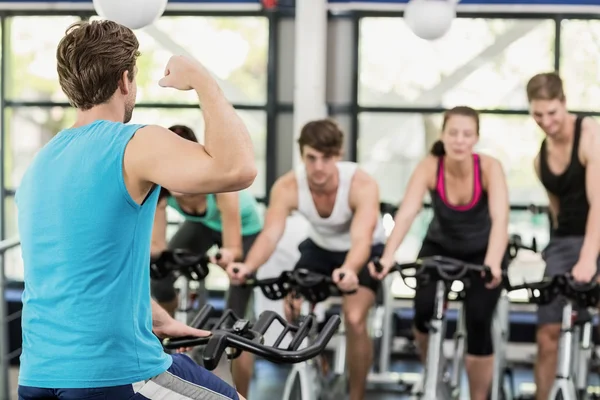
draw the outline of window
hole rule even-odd
[[[600,107],[600,60],[600,49],[598,45],[600,38],[600,23],[596,21],[563,20],[561,26],[562,30],[561,43],[561,57],[560,70],[564,83],[568,107],[576,110],[597,111]]]
[[[358,163],[379,182],[381,201],[397,204],[402,199],[406,186],[415,167],[427,152],[426,137],[432,137],[431,143],[438,138],[440,116],[402,113],[360,113],[359,121]]]
[[[519,109],[527,106],[525,83],[530,76],[541,71],[553,70],[554,24],[552,20],[455,19],[449,33],[441,39],[431,42],[420,39],[411,32],[402,18],[363,18],[360,25],[359,102],[362,106],[452,107],[461,104],[470,104],[480,109],[505,108]]]
[[[385,202],[398,203],[402,199],[407,184],[417,164],[427,153],[430,145],[438,139],[442,120],[440,114],[381,113],[361,113],[359,117],[360,132],[358,146],[358,159],[363,168],[373,175],[380,185],[381,200]],[[481,138],[475,150],[497,157],[503,165],[507,178],[511,204],[547,204],[547,195],[535,175],[533,161],[538,151],[543,135],[532,119],[527,116],[499,116],[482,114],[480,118],[481,122]]]
[[[47,108],[29,107],[7,108],[6,119],[7,144],[10,151],[5,154],[6,158],[4,161],[6,177],[6,186],[10,188],[17,188],[23,175],[39,149],[61,130],[73,125],[75,118],[75,110],[71,108],[55,107]]]
[[[506,176],[511,204],[520,204],[527,205],[531,204],[544,205],[548,203],[548,197],[537,177],[533,165],[533,161],[538,152],[544,135],[531,117],[521,115],[509,116],[487,115],[480,115],[481,125],[481,136],[477,147],[480,152],[489,154],[499,159],[503,166]]]
[[[18,100],[67,102],[67,99],[59,86],[56,64],[56,49],[59,42],[69,25],[80,20],[76,16],[54,17],[20,16],[7,19],[7,25],[10,36],[10,49],[7,49],[8,59],[7,75],[8,74],[6,93],[8,98]]]
[[[203,143],[204,133],[204,122],[202,114],[199,109],[159,109],[137,108],[133,114],[132,123],[157,124],[167,128],[176,124],[181,124],[186,125],[194,130],[200,142]],[[257,197],[261,197],[265,196],[266,175],[266,113],[262,111],[238,111],[238,113],[246,125],[252,137],[258,173],[253,185],[248,189]]]
[[[157,83],[163,75],[166,64],[173,54],[185,54],[199,60],[214,76],[230,102],[241,104],[265,104],[267,99],[266,86],[268,42],[268,19],[261,17],[162,17],[154,25],[135,32],[140,44],[141,55],[138,61],[138,87],[137,102],[162,103],[197,103],[197,95],[192,91],[182,92],[172,89],[160,88]],[[94,16],[92,20],[100,18]]]

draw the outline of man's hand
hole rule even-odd
[[[389,272],[395,263],[394,259],[381,258],[379,261],[380,266],[382,267],[382,271],[378,271],[376,267],[374,262],[369,262],[368,267],[370,275],[375,279],[382,280],[389,274]]]
[[[342,267],[335,269],[332,274],[332,278],[333,282],[337,285],[340,290],[344,292],[349,292],[358,289],[358,278],[356,273],[352,269],[346,268],[342,266]]]
[[[211,335],[211,332],[193,328],[183,323],[172,318],[170,318],[158,324],[154,323],[153,329],[154,333],[160,338],[166,338],[171,337],[173,338],[186,336],[207,337]],[[181,353],[189,351],[192,348],[181,348],[176,351]]]
[[[580,258],[576,265],[573,267],[572,274],[573,278],[576,282],[587,283],[591,282],[593,278],[597,271],[597,267],[596,260],[588,260]]]
[[[230,283],[234,285],[239,285],[244,284],[246,280],[253,272],[243,263],[231,263],[226,267],[226,271],[230,279]]]
[[[193,82],[199,80],[201,81],[210,75],[206,68],[196,61],[184,56],[172,56],[169,60],[165,69],[164,76],[159,82],[159,86],[173,88],[184,91],[193,89]]]
[[[210,257],[210,262],[217,265],[226,270],[228,265],[234,262],[235,260],[234,252],[226,248],[220,248],[219,251],[220,257],[216,259],[215,255]]]

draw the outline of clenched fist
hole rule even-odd
[[[207,79],[212,79],[206,68],[196,61],[184,56],[177,55],[170,58],[165,69],[164,77],[160,79],[159,84],[162,87],[169,87],[184,91],[193,89],[194,84],[201,83]]]

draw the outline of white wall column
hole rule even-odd
[[[327,20],[328,0],[302,0],[296,1],[295,22],[295,58],[294,99],[294,167],[299,161],[299,153],[297,147],[296,140],[303,125],[312,119],[327,118],[326,93],[327,49]]]

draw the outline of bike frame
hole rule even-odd
[[[561,329],[561,333],[559,343],[556,377],[549,396],[550,399],[577,400],[577,395],[574,382],[572,375],[573,365],[572,361],[573,343],[574,334],[573,329],[573,304],[568,300],[563,308]]]
[[[503,400],[502,393],[508,393],[505,382],[506,358],[507,345],[509,340],[509,333],[510,323],[509,319],[510,309],[510,300],[507,291],[503,290],[497,304],[493,320],[492,331],[494,347],[494,371],[491,389],[491,400]],[[511,389],[511,393],[514,397],[514,393]]]
[[[451,398],[450,387],[443,383],[443,378],[445,359],[443,352],[443,343],[445,338],[446,326],[446,320],[445,315],[447,306],[446,291],[446,284],[441,280],[436,283],[436,293],[434,307],[434,314],[430,323],[428,347],[426,364],[424,373],[425,377],[424,381],[423,394],[417,393],[420,398],[424,400],[442,400]]]

